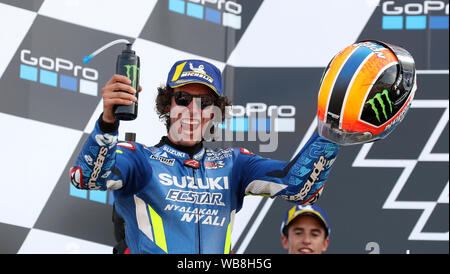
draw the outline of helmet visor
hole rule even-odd
[[[323,122],[322,120],[318,118],[318,131],[321,136],[327,139],[332,142],[342,145],[349,145],[360,144],[369,142],[374,141],[379,139],[378,137],[374,136],[369,132],[358,132],[340,129],[335,127],[332,127],[331,124]]]

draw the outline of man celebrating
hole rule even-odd
[[[339,146],[315,134],[291,162],[285,162],[262,158],[242,148],[209,149],[203,146],[203,136],[214,128],[211,120],[223,120],[225,108],[230,103],[223,93],[221,72],[210,63],[199,60],[184,60],[175,63],[169,73],[166,86],[159,88],[156,103],[158,113],[165,122],[169,133],[163,137],[158,145],[148,147],[135,142],[117,143],[119,121],[114,118],[113,109],[116,104],[128,105],[135,101],[136,90],[129,86],[130,82],[126,77],[114,75],[102,90],[104,108],[94,130],[86,141],[75,165],[71,170],[71,181],[77,188],[95,190],[114,190],[115,206],[118,213],[124,218],[126,225],[126,242],[131,253],[229,253],[231,246],[231,233],[235,214],[240,210],[245,194],[278,196],[291,201],[306,204],[315,202],[322,190],[332,164],[338,153]],[[202,68],[204,73],[191,68]],[[115,92],[120,90],[128,92]]]
[[[215,130],[216,124],[224,120],[225,107],[230,103],[223,93],[221,72],[213,65],[201,60],[185,60],[176,62],[170,70],[165,87],[159,88],[156,103],[158,115],[165,120],[168,133],[157,145],[150,147],[137,143],[117,143],[119,121],[113,116],[114,105],[130,105],[135,99],[136,90],[129,86],[131,82],[125,77],[115,74],[102,90],[103,96],[103,111],[93,131],[86,141],[71,172],[71,182],[77,188],[95,190],[114,190],[116,211],[124,218],[126,225],[126,241],[131,253],[229,253],[231,246],[231,233],[235,214],[241,209],[245,195],[261,195],[281,198],[303,205],[314,204],[323,190],[325,182],[338,153],[340,145],[360,144],[385,138],[404,118],[412,101],[416,88],[414,60],[405,49],[375,41],[364,41],[348,47],[335,56],[326,69],[322,78],[318,101],[318,133],[314,134],[296,156],[289,162],[266,159],[256,155],[243,148],[208,149],[203,146],[204,137]]]
[[[324,211],[319,206],[313,205],[308,205],[304,206],[300,205],[295,205],[287,211],[285,218],[281,226],[281,242],[283,246],[288,252],[290,254],[320,254],[326,251],[329,245],[330,229],[327,217]]]

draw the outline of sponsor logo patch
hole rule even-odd
[[[205,165],[205,169],[219,169],[225,167],[225,162],[221,161],[216,161],[218,162],[206,162]]]
[[[156,156],[152,155],[151,154],[150,159],[161,161],[160,162],[170,166],[173,166],[175,161],[175,159],[166,158],[161,156]]]
[[[185,160],[184,163],[185,166],[190,167],[196,169],[200,168],[200,164],[199,161],[191,159],[189,160]]]
[[[101,189],[101,187],[96,185],[96,182],[99,176],[100,172],[102,168],[107,154],[109,150],[107,147],[101,147],[98,154],[97,158],[94,164],[94,167],[90,178],[88,182],[88,188],[92,190],[97,190]]]

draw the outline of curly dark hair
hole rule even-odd
[[[160,119],[164,121],[168,133],[171,125],[170,112],[171,99],[174,94],[174,89],[167,85],[166,86],[162,86],[157,89],[158,91],[156,99],[156,111]],[[214,101],[214,105],[220,108],[222,115],[222,123],[225,119],[227,114],[226,111],[228,107],[232,105],[231,101],[225,96],[216,96]],[[211,128],[211,134],[215,130],[213,125]]]

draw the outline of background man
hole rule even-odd
[[[287,211],[285,218],[281,226],[281,242],[284,248],[291,254],[320,254],[326,251],[329,245],[330,229],[327,217],[324,211],[318,205],[309,205],[305,206],[299,205],[295,205]]]

